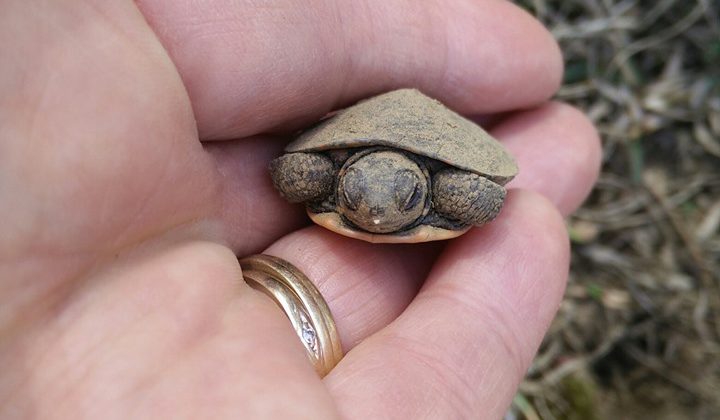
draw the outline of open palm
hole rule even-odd
[[[222,418],[226,417],[361,418],[498,418],[506,409],[559,303],[567,276],[568,246],[561,215],[572,211],[586,195],[597,173],[599,150],[595,131],[580,113],[564,104],[544,103],[557,88],[562,71],[559,50],[543,27],[512,4],[496,0],[414,1],[190,1],[10,0],[0,3],[0,355],[0,418]],[[408,246],[370,245],[307,226],[302,209],[284,203],[273,190],[265,168],[287,140],[283,134],[309,123],[333,109],[385,90],[414,85],[462,113],[478,116],[517,158],[520,169],[500,218],[451,242]],[[291,261],[314,280],[332,308],[347,356],[323,381],[317,377],[285,315],[270,300],[244,285],[236,257],[263,251]]]

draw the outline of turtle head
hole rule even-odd
[[[427,213],[429,205],[428,200],[429,181],[427,175],[417,163],[400,152],[382,150],[353,156],[345,164],[339,175],[337,190],[338,211],[347,219],[361,229],[374,233],[389,233],[401,230],[410,225]]]

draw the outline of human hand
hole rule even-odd
[[[568,247],[562,216],[574,210],[587,194],[598,172],[599,146],[594,129],[580,113],[563,104],[545,103],[561,79],[561,58],[553,39],[539,24],[511,3],[488,0],[428,1],[419,9],[415,2],[309,1],[69,1],[10,0],[0,4],[0,212],[4,220],[0,242],[0,418],[326,418],[499,418],[505,412],[560,301],[567,275]],[[414,85],[460,112],[494,122],[490,130],[516,156],[520,169],[499,219],[450,242],[406,246],[370,245],[308,226],[302,209],[286,204],[272,188],[265,167],[280,152],[287,138],[262,133],[301,127],[333,109],[382,91]],[[316,282],[334,314],[346,356],[326,378],[319,380],[284,315],[274,303],[243,283],[236,257],[262,251],[289,260]]]

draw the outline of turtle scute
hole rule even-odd
[[[500,184],[508,183],[517,173],[516,162],[506,149],[486,131],[476,124],[451,110],[438,101],[429,97],[414,89],[400,89],[365,100],[338,112],[302,134],[285,148],[287,152],[303,152],[344,149],[349,148],[379,146],[403,150],[417,155],[431,158],[449,165],[485,176]]]

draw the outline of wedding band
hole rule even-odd
[[[274,300],[283,310],[289,319],[298,336],[305,347],[309,358],[319,375],[323,378],[339,361],[343,355],[339,336],[331,313],[327,304],[319,291],[311,281],[297,268],[283,259],[263,254],[258,254],[240,260],[243,276],[248,285],[264,293]]]

